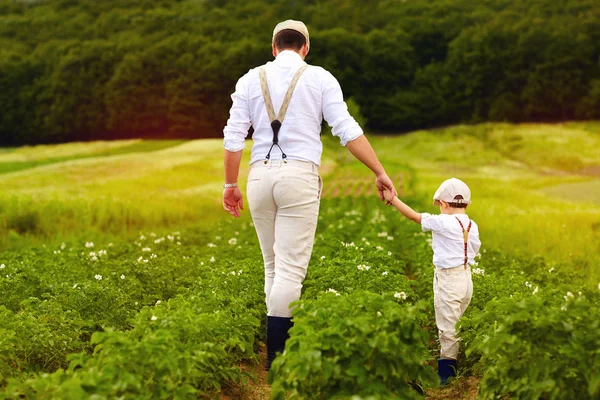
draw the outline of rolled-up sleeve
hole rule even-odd
[[[342,91],[338,81],[332,74],[326,71],[325,78],[323,82],[323,117],[332,129],[332,134],[340,138],[341,145],[344,146],[349,142],[356,139],[363,134],[363,130],[353,117],[349,114],[347,105],[344,101]]]
[[[247,96],[247,86],[246,84],[248,73],[238,80],[235,91],[231,96],[233,103],[230,111],[230,115],[224,130],[224,148],[231,152],[236,152],[244,149],[245,145],[245,139],[248,134],[251,123],[250,113]]]

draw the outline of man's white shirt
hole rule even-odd
[[[320,139],[321,123],[324,118],[331,127],[333,135],[339,137],[341,144],[345,145],[363,134],[361,127],[348,112],[340,85],[334,76],[323,68],[311,65],[302,75],[295,89],[286,115],[279,133],[279,145],[289,159],[308,161],[321,165],[322,144]],[[245,140],[250,126],[254,126],[252,155],[250,163],[265,159],[272,144],[273,134],[263,97],[258,71],[260,67],[251,70],[237,81],[235,91],[232,95],[233,104],[230,111],[230,117],[224,130],[224,148],[232,153],[242,150],[245,146]],[[266,64],[266,75],[275,113],[279,111],[288,88],[297,70],[306,64],[296,52],[287,50],[278,54],[275,60]],[[271,152],[271,160],[282,159],[282,154],[278,147],[274,146]]]
[[[466,230],[470,220],[466,214],[451,215],[447,214],[432,215],[427,213],[421,213],[421,223],[423,232],[432,232],[433,264],[439,268],[453,268],[464,264],[464,241],[463,232],[457,218],[459,218]],[[477,224],[473,220],[469,235],[468,244],[467,248],[468,262],[471,266],[476,265],[475,257],[481,246]]]

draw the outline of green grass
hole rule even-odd
[[[430,200],[437,186],[445,179],[454,176],[464,180],[472,187],[473,201],[468,213],[480,224],[484,246],[522,255],[541,255],[551,262],[564,263],[589,274],[591,280],[599,280],[600,246],[600,188],[598,172],[600,168],[600,122],[549,124],[484,124],[472,126],[457,126],[396,136],[371,136],[371,141],[390,175],[410,170],[412,194],[407,201],[421,211],[436,212]],[[197,226],[209,227],[216,221],[227,217],[220,204],[222,176],[222,140],[199,140],[186,142],[164,141],[133,141],[81,143],[0,150],[0,165],[31,163],[36,167],[0,174],[0,248],[16,248],[74,238],[117,237],[137,234],[140,230]],[[321,170],[326,184],[340,174],[367,176],[366,168],[357,162],[332,137],[324,137],[325,157]],[[248,169],[249,145],[242,163],[240,181],[243,185]]]
[[[595,203],[600,205],[600,180],[596,179],[597,180],[589,180],[581,182],[567,183],[557,185],[544,188],[543,191],[551,196],[564,199],[568,201],[574,201]]]
[[[183,140],[156,140],[142,141],[138,139],[134,140],[129,140],[109,142],[103,141],[70,143],[59,145],[42,145],[30,147],[14,148],[7,148],[0,150],[0,174],[19,171],[26,169],[73,160],[94,157],[104,157],[132,153],[149,152],[167,148],[181,144]]]
[[[222,142],[218,140],[202,140],[188,142],[155,151],[129,152],[125,154],[71,160],[42,166],[36,168],[0,175],[0,246],[5,248],[26,246],[30,244],[54,242],[80,236],[93,237],[109,235],[135,235],[139,230],[210,224],[224,215],[219,212],[222,176]],[[241,174],[247,174],[247,157]],[[147,151],[149,146],[141,146],[143,142],[137,146]]]

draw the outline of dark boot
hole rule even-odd
[[[286,341],[289,337],[288,331],[293,325],[292,319],[290,318],[267,316],[267,357],[266,370],[269,371],[272,363],[275,358],[277,353],[282,353],[284,350]]]
[[[440,378],[440,384],[445,385],[450,377],[455,377],[457,368],[457,361],[450,359],[438,359],[438,375]]]

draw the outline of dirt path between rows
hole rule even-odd
[[[264,368],[266,360],[266,347],[262,346],[259,354],[260,360],[260,364],[243,363],[239,365],[241,369],[256,377],[256,381],[248,380],[247,385],[233,387],[226,390],[219,397],[220,400],[269,400],[271,393],[271,389],[268,380],[268,374]],[[437,388],[428,390],[424,398],[426,400],[476,400],[480,378],[469,376],[464,377],[460,377],[450,382],[448,386],[441,388]]]
[[[257,365],[249,362],[245,362],[239,365],[242,370],[252,375],[256,378],[256,382],[249,379],[246,385],[233,387],[224,391],[218,399],[223,400],[269,400],[271,393],[271,388],[268,382],[268,373],[266,372],[264,367],[266,363],[266,346],[263,345],[258,353],[260,361]]]

